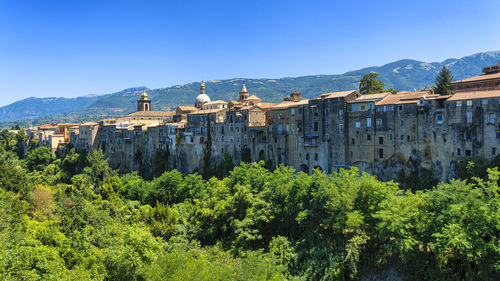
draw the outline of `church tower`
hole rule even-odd
[[[142,91],[141,97],[137,102],[137,111],[151,111],[151,100],[149,100],[145,90]]]
[[[243,84],[242,89],[240,91],[239,96],[239,100],[241,101],[243,101],[249,98],[248,97],[249,94],[246,88],[245,84]]]

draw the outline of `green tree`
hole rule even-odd
[[[433,88],[435,94],[444,95],[449,95],[450,93],[450,84],[453,80],[453,77],[451,71],[444,66],[442,68],[436,77],[436,79],[435,84]]]
[[[39,147],[34,150],[30,153],[28,155],[26,158],[26,162],[27,166],[30,171],[40,171],[44,170],[44,168],[52,162],[53,158],[50,148],[46,147]]]
[[[103,152],[100,150],[94,150],[93,153],[88,153],[87,158],[88,166],[84,168],[84,173],[97,190],[96,194],[97,193],[101,193],[100,190],[103,184],[107,182],[109,178],[114,176],[118,173],[109,167],[109,163],[104,158]]]
[[[373,94],[378,93],[385,92],[385,88],[384,90],[385,85],[383,81],[377,79],[378,75],[378,74],[374,72],[369,72],[371,73],[366,74],[361,78],[359,86],[359,90],[361,94]]]

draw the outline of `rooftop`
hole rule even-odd
[[[382,93],[372,94],[367,94],[359,96],[354,102],[366,102],[377,101],[382,99],[391,94],[390,92],[386,92]]]
[[[190,113],[190,115],[207,114],[219,112],[223,110],[224,110],[226,109],[218,108],[219,109],[214,109],[198,110]]]
[[[498,72],[496,73],[484,74],[467,78],[455,81],[451,83],[452,85],[460,83],[464,83],[471,82],[487,80],[496,79],[500,79],[500,72]]]
[[[194,111],[199,110],[196,107],[192,106],[183,106],[181,105],[176,108],[182,111]]]
[[[377,106],[384,105],[405,104],[419,103],[422,98],[428,94],[428,91],[402,91],[396,94],[392,94],[387,96],[376,104]]]
[[[345,97],[355,92],[358,92],[355,90],[350,90],[348,91],[341,91],[337,92],[325,93],[321,95],[321,98],[326,99],[332,98],[336,98]]]
[[[450,97],[447,101],[465,100],[470,99],[489,98],[493,98],[500,97],[500,90],[493,90],[489,91],[483,91],[463,92],[457,93]]]
[[[305,99],[297,102],[289,101],[284,101],[274,106],[273,109],[277,110],[290,108],[291,107],[295,107],[301,105],[305,105],[309,103],[309,99]]]
[[[139,116],[152,117],[169,117],[174,115],[175,114],[174,112],[156,111],[137,111],[126,116],[133,117]]]

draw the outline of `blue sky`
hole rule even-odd
[[[89,94],[104,94],[135,86],[157,88],[203,80],[234,78],[274,78],[318,74],[334,74],[406,58],[428,61],[441,61],[447,58],[500,49],[500,0],[450,1],[423,0],[375,1],[272,1],[186,1],[90,1],[48,1],[0,0],[0,79],[1,95],[0,106],[31,96],[41,97],[56,96],[72,97]]]

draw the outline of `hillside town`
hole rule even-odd
[[[154,158],[161,153],[167,158],[169,168],[188,173],[205,169],[207,164],[219,163],[229,157],[234,164],[253,161],[263,161],[270,167],[286,165],[307,173],[317,169],[330,173],[349,166],[355,166],[382,179],[393,179],[399,172],[415,173],[423,169],[430,170],[437,179],[446,180],[453,178],[457,161],[469,156],[487,158],[496,156],[500,147],[500,127],[496,124],[500,109],[500,64],[483,68],[483,74],[452,82],[450,95],[439,95],[430,91],[409,91],[361,95],[357,90],[327,93],[318,93],[318,97],[304,100],[300,93],[291,93],[280,103],[267,103],[254,94],[250,93],[243,83],[237,99],[228,101],[211,100],[203,83],[193,105],[179,105],[174,112],[153,111],[154,104],[146,92],[142,92],[137,102],[137,112],[122,117],[78,124],[50,124],[26,129],[28,141],[37,140],[39,146],[51,147],[53,153],[67,154],[69,147],[83,152],[102,149],[112,168],[124,173],[140,169],[149,172]]]

